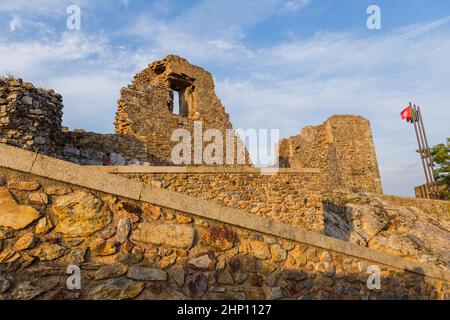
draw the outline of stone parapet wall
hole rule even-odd
[[[0,78],[0,143],[6,143],[33,151],[37,151],[49,154],[55,154],[59,142],[61,133],[62,109],[62,96],[52,90],[36,88],[31,84],[15,78]]]
[[[421,199],[417,198],[396,196],[384,195],[373,195],[387,201],[395,205],[415,207],[422,210],[439,221],[445,223],[450,226],[450,201],[438,200]]]
[[[150,185],[185,194],[192,197],[215,201],[222,205],[264,217],[269,217],[277,221],[306,228],[312,230],[321,232],[324,228],[323,221],[323,209],[321,192],[322,178],[320,171],[312,169],[300,170],[281,170],[277,173],[265,174],[257,169],[235,169],[199,167],[195,168],[172,168],[156,167],[142,168],[140,173],[126,173],[127,168],[118,169],[105,167],[101,170],[115,172],[121,176],[150,184]],[[133,171],[132,167],[127,171]]]
[[[154,159],[148,152],[146,143],[142,140],[133,137],[120,134],[102,134],[87,132],[68,132],[63,134],[63,147],[59,148],[57,153],[57,157],[79,164],[84,165],[104,166],[109,165],[161,165],[165,164]]]
[[[295,299],[449,299],[450,274],[444,270],[361,247],[298,228],[176,193],[78,166],[69,163],[5,146],[0,146],[0,267],[1,299]],[[66,286],[68,265],[80,266],[81,270],[81,290],[68,290]],[[381,288],[370,290],[366,284],[369,266],[377,266],[381,272]],[[4,153],[19,155],[20,161],[11,161]]]

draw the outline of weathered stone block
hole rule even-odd
[[[114,241],[106,241],[102,239],[97,239],[91,243],[90,248],[91,252],[95,255],[100,256],[107,256],[115,254],[117,251],[117,247]]]
[[[52,206],[52,211],[57,219],[56,224],[56,231],[70,237],[88,236],[102,229],[111,222],[111,214],[107,206],[91,194],[82,191],[71,195],[57,197]]]
[[[0,226],[5,227],[9,227],[13,229],[18,230],[24,228],[30,224],[34,221],[39,218],[40,215],[38,211],[34,208],[22,205],[18,205],[13,197],[6,188],[0,188]]]
[[[128,218],[123,218],[119,220],[117,228],[117,232],[115,238],[116,242],[122,244],[127,240],[131,230],[131,223],[129,218],[127,217]]]
[[[199,270],[213,270],[216,264],[215,260],[211,258],[208,254],[189,259],[188,263],[193,267]]]
[[[167,274],[165,271],[158,269],[142,267],[131,267],[128,273],[128,277],[135,280],[152,281],[163,281],[167,280]]]
[[[32,234],[28,234],[24,235],[17,240],[14,245],[14,248],[19,251],[26,250],[32,248],[33,248],[37,241],[37,238]]]
[[[266,259],[270,259],[271,255],[269,247],[265,242],[259,241],[250,241],[251,252],[256,258],[264,260]]]
[[[32,255],[36,257],[41,261],[48,261],[55,260],[63,256],[68,253],[68,249],[58,244],[54,243],[44,243],[34,250],[33,251]]]
[[[131,299],[136,297],[141,294],[145,287],[144,283],[134,282],[127,279],[121,278],[119,279],[111,279],[105,284],[100,285],[94,288],[89,292],[88,297],[89,299],[98,300],[118,300]]]
[[[8,188],[13,190],[26,191],[34,191],[38,189],[39,189],[40,185],[36,182],[30,181],[32,182],[26,181],[10,181],[8,184]]]
[[[134,231],[131,237],[132,240],[145,244],[159,245],[182,248],[191,248],[194,241],[195,231],[193,225],[181,224],[161,224],[155,225],[147,223],[142,223],[140,227]]]
[[[28,201],[33,204],[44,205],[48,204],[48,197],[46,193],[38,192],[34,192],[29,195]]]
[[[236,237],[236,233],[232,230],[224,226],[214,227],[208,228],[201,234],[200,239],[201,244],[212,248],[212,249],[220,251],[224,251],[229,249],[233,247]]]
[[[95,274],[95,278],[96,280],[100,280],[110,278],[117,278],[123,276],[127,271],[127,267],[126,267],[122,265],[105,265],[107,266],[102,266]]]

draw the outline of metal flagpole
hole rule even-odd
[[[425,176],[426,180],[425,188],[426,194],[429,199],[430,195],[429,188],[428,190],[430,179],[429,181],[428,171],[426,167],[425,162],[421,140],[419,137],[419,134],[416,122],[414,118],[413,121],[415,132],[419,147],[419,152],[421,159]],[[413,110],[414,110],[411,102],[410,101],[409,105],[412,111]]]
[[[434,177],[435,171],[434,173],[433,162],[425,130],[421,112],[419,105],[417,108],[419,124],[421,129],[425,144],[426,157],[428,168],[429,174],[431,178],[431,186],[432,192],[435,198],[438,198],[439,196]]]

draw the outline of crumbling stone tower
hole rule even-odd
[[[214,82],[210,73],[199,67],[191,64],[186,60],[177,56],[169,55],[162,60],[154,62],[134,77],[132,84],[121,90],[121,96],[118,102],[118,109],[115,123],[116,133],[135,136],[147,142],[147,150],[160,162],[171,162],[171,151],[177,143],[170,140],[173,130],[181,128],[189,130],[193,134],[194,121],[202,121],[203,131],[207,129],[219,129],[225,138],[225,131],[233,128],[228,115],[214,91]],[[177,106],[175,96],[179,97]]]
[[[24,82],[20,79],[12,78],[0,78],[0,143],[7,143],[19,147],[48,154],[55,154],[57,147],[60,143],[62,127],[62,111],[63,107],[61,95],[50,89],[35,88],[31,83]]]
[[[369,120],[359,116],[345,115],[338,115],[330,118],[321,125],[317,126],[309,126],[302,129],[300,135],[285,139],[280,142],[280,167],[302,168],[309,167],[320,168],[324,176],[325,185],[324,189],[332,190],[336,188],[346,188],[356,191],[365,192],[382,193],[381,181],[376,156],[370,124]]]

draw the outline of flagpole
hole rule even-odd
[[[429,178],[430,198],[434,198],[433,177],[432,173],[430,171],[430,164],[427,149],[423,132],[423,127],[422,129],[421,124],[418,120],[420,116],[420,115],[417,108],[415,104],[414,103],[413,109],[414,107],[414,120],[413,118],[414,123],[417,123],[417,127],[419,132],[419,136],[421,141],[422,148],[421,149],[421,153],[424,159],[425,163],[425,168],[428,174]]]
[[[428,166],[429,174],[431,178],[431,186],[432,192],[435,198],[439,197],[435,182],[434,175],[433,161],[431,157],[430,150],[423,121],[421,111],[419,106],[417,106],[419,123],[424,138],[426,151],[426,158],[428,161]]]
[[[426,192],[427,198],[430,198],[430,193],[428,188],[430,180],[429,182],[429,180],[428,171],[425,164],[424,156],[422,152],[423,151],[422,146],[421,140],[419,137],[419,133],[415,119],[413,119],[413,121],[415,132],[419,147],[419,152],[421,159],[424,172],[426,180],[425,190]],[[415,110],[413,107],[411,101],[409,104],[411,110]]]

